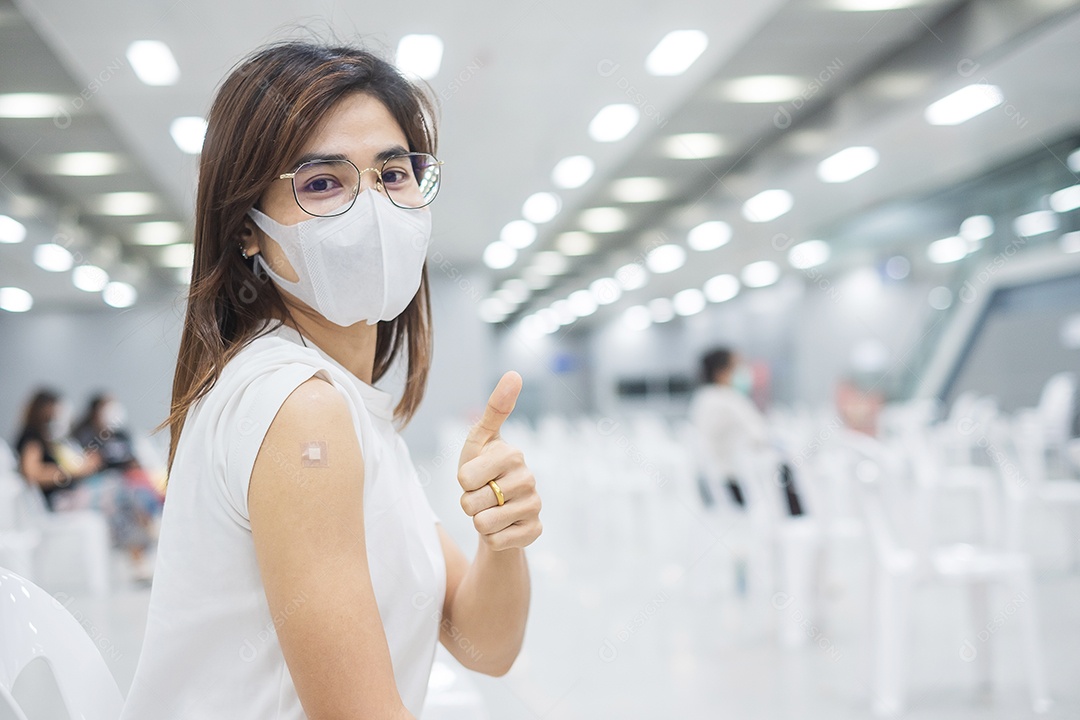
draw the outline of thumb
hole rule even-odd
[[[502,377],[489,398],[481,419],[473,426],[467,436],[460,455],[459,466],[476,457],[485,444],[497,437],[504,422],[513,410],[522,387],[522,378],[516,371],[508,371]]]

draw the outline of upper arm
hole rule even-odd
[[[18,457],[19,469],[23,476],[32,482],[36,483],[42,472],[44,463],[44,450],[40,442],[35,440],[27,440],[23,445]]]
[[[311,720],[346,718],[408,718],[397,691],[388,648],[369,575],[363,525],[363,462],[359,443],[345,398],[328,382],[312,378],[300,385],[284,402],[266,434],[254,465],[248,489],[248,509],[256,554],[270,610],[285,660],[304,710]],[[320,461],[305,460],[305,451],[313,442],[326,451]]]

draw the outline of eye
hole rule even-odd
[[[384,169],[382,173],[383,182],[388,185],[401,185],[411,180],[411,175],[407,169],[395,167]]]
[[[338,178],[330,175],[324,175],[308,180],[304,186],[304,191],[315,193],[323,193],[340,188],[342,184]]]

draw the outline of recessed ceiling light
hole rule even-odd
[[[164,42],[152,40],[144,40],[131,43],[127,49],[126,56],[136,75],[143,83],[153,86],[166,86],[175,84],[179,80],[180,70],[170,49]]]
[[[175,268],[183,268],[192,266],[194,257],[194,247],[192,243],[178,243],[173,245],[167,246],[161,249],[159,262],[162,267]]]
[[[552,172],[552,181],[558,188],[571,189],[582,187],[592,176],[595,169],[595,163],[588,157],[581,154],[564,158],[557,163]]]
[[[1069,154],[1066,161],[1068,168],[1075,173],[1080,173],[1080,149],[1076,149]]]
[[[530,195],[523,204],[522,213],[525,219],[531,222],[539,224],[547,222],[557,215],[561,207],[561,201],[557,195],[547,192],[540,192]]]
[[[1050,195],[1049,202],[1051,208],[1058,213],[1065,213],[1080,208],[1080,183],[1057,191]]]
[[[675,315],[673,304],[671,300],[667,298],[655,298],[648,303],[648,307],[652,321],[656,323],[664,323],[673,319]]]
[[[648,283],[648,273],[640,263],[629,263],[619,268],[615,274],[615,278],[624,291],[639,289]]]
[[[967,241],[963,238],[958,236],[944,238],[933,242],[927,247],[927,256],[930,261],[937,264],[945,264],[955,262],[960,260],[967,256],[969,250]]]
[[[554,311],[549,308],[542,308],[535,313],[541,328],[547,334],[553,334],[559,330],[561,326],[558,315]]]
[[[585,210],[580,214],[579,221],[582,228],[587,231],[601,233],[616,232],[624,229],[628,223],[627,215],[622,209],[611,207],[598,207]]]
[[[682,246],[670,243],[653,248],[646,256],[646,265],[651,272],[658,274],[663,274],[671,272],[683,266],[686,259],[686,251]]]
[[[1014,221],[1013,228],[1015,233],[1021,237],[1030,237],[1054,231],[1059,228],[1059,220],[1057,214],[1052,211],[1037,211],[1017,217]]]
[[[929,124],[937,126],[951,126],[963,123],[1003,103],[1004,95],[999,87],[985,83],[976,83],[960,89],[927,107],[923,116]]]
[[[478,312],[480,317],[484,322],[491,323],[499,323],[506,319],[512,310],[507,304],[497,297],[488,297],[481,301],[478,306]]]
[[[74,108],[70,107],[70,98],[64,95],[41,93],[5,93],[0,95],[0,118],[24,119],[31,118],[52,118],[60,114],[73,112]]]
[[[706,307],[706,298],[702,291],[696,288],[691,288],[679,292],[674,296],[672,301],[675,312],[681,316],[690,316],[701,312]]]
[[[678,30],[667,33],[646,58],[646,70],[651,74],[657,76],[675,76],[683,73],[696,61],[708,46],[707,34],[699,30]]]
[[[928,294],[927,300],[929,305],[936,310],[943,310],[947,309],[952,305],[953,297],[952,291],[947,287],[943,286],[939,286],[932,289]]]
[[[189,154],[200,154],[207,129],[207,122],[204,118],[196,116],[186,116],[174,119],[170,125],[170,133],[175,143],[182,152]]]
[[[125,166],[122,157],[114,153],[100,152],[72,152],[51,156],[43,159],[41,165],[44,171],[55,174],[69,176],[103,176],[117,173]]]
[[[526,220],[515,220],[504,225],[500,232],[500,240],[507,245],[515,249],[522,249],[532,244],[535,240],[537,236],[537,231],[534,225]]]
[[[643,305],[637,305],[627,308],[622,315],[622,321],[629,329],[637,331],[642,331],[648,328],[652,323],[652,315],[648,308]]]
[[[929,0],[826,0],[826,6],[834,10],[854,12],[863,12],[884,11],[904,9],[927,4]]]
[[[650,202],[660,200],[667,196],[668,190],[666,182],[660,178],[652,177],[631,177],[617,180],[612,183],[611,190],[612,195],[617,201],[630,203],[639,202]]]
[[[532,260],[531,267],[535,270],[545,275],[554,276],[564,274],[569,266],[566,256],[558,252],[552,251],[545,251],[536,254]]]
[[[512,246],[501,240],[490,243],[485,249],[482,258],[485,265],[492,269],[502,269],[507,268],[514,264],[517,258],[517,250]]]
[[[181,240],[184,228],[181,223],[169,221],[153,221],[136,224],[134,231],[134,242],[139,245],[154,246],[173,244]]]
[[[702,159],[715,157],[721,155],[724,151],[724,143],[721,136],[713,133],[684,133],[670,136],[663,140],[661,146],[662,153],[669,158],[678,159]]]
[[[613,278],[599,278],[589,285],[589,289],[599,305],[607,305],[618,301],[622,294],[622,289],[618,281]]]
[[[103,298],[106,304],[115,308],[126,308],[132,306],[135,302],[137,298],[137,291],[133,286],[127,283],[114,281],[107,284],[102,292]]]
[[[550,308],[554,313],[560,325],[567,325],[576,321],[577,317],[566,298],[556,301],[551,304]]]
[[[72,254],[67,248],[55,243],[45,243],[34,248],[33,255],[34,262],[39,268],[51,272],[65,272],[71,269],[75,262]]]
[[[72,279],[73,283],[76,288],[86,292],[99,292],[105,288],[109,281],[109,277],[106,271],[98,266],[90,265],[81,265],[74,268],[72,272]]]
[[[828,260],[831,254],[830,246],[822,240],[809,240],[793,246],[788,253],[788,262],[793,268],[802,270],[820,266]]]
[[[747,200],[742,207],[742,213],[745,219],[751,222],[769,222],[787,213],[793,206],[793,198],[790,192],[782,189],[772,189],[763,191]]]
[[[395,65],[403,72],[417,76],[424,79],[430,79],[436,76],[440,68],[444,45],[440,37],[429,34],[410,34],[402,37],[397,47]]]
[[[555,244],[557,250],[567,256],[581,256],[590,254],[596,250],[596,242],[594,237],[588,233],[577,231],[563,233],[556,237]]]
[[[991,236],[994,232],[994,223],[992,218],[987,215],[970,216],[961,223],[959,233],[961,237],[970,242],[976,242]]]
[[[743,103],[766,103],[785,102],[801,95],[806,88],[806,82],[798,77],[786,75],[758,75],[743,77],[726,81],[721,85],[721,96],[728,101]]]
[[[1059,240],[1059,244],[1062,251],[1066,253],[1075,253],[1080,252],[1080,231],[1075,231],[1061,235]]]
[[[591,293],[587,290],[579,290],[570,294],[567,299],[570,307],[577,317],[584,317],[594,314],[598,308],[598,303]]]
[[[902,280],[910,275],[911,263],[907,258],[901,255],[897,255],[888,259],[885,264],[885,271],[887,276],[893,280]]]
[[[33,299],[31,294],[27,291],[21,288],[15,287],[0,287],[0,309],[9,312],[25,312],[31,309],[33,305]]]
[[[866,146],[853,146],[840,151],[820,162],[817,168],[818,177],[824,182],[831,183],[842,183],[850,181],[876,167],[879,162],[879,154],[874,148]]]
[[[763,287],[774,284],[780,278],[780,268],[776,263],[766,260],[752,263],[744,267],[741,273],[742,283],[748,287],[755,288]]]
[[[704,285],[704,294],[708,301],[716,303],[724,302],[733,298],[738,294],[740,287],[739,281],[734,275],[728,274],[722,274],[710,278]]]
[[[6,215],[0,215],[0,243],[9,244],[21,243],[25,239],[27,232],[26,227],[18,221]]]
[[[727,244],[732,239],[732,227],[724,221],[708,221],[698,225],[690,230],[687,236],[687,244],[691,249],[702,252],[712,250]]]
[[[519,278],[513,278],[506,281],[502,284],[502,291],[506,293],[506,297],[516,304],[520,304],[526,301],[530,297],[531,291],[526,282]]]
[[[590,137],[599,142],[614,142],[622,139],[628,135],[636,125],[640,115],[636,106],[628,104],[614,104],[603,107],[590,122],[588,129]]]
[[[116,216],[128,216],[145,215],[155,212],[158,207],[158,200],[154,194],[146,192],[115,192],[98,196],[91,204],[92,209],[100,214]]]

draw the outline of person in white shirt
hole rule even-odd
[[[722,485],[730,495],[732,502],[741,507],[745,505],[745,499],[736,475],[736,466],[739,453],[765,447],[768,441],[768,431],[764,418],[746,394],[750,387],[749,375],[736,354],[728,348],[717,348],[705,354],[702,359],[702,384],[695,393],[691,402],[690,418],[698,439],[700,463],[710,492]]]
[[[144,644],[121,720],[403,720],[421,712],[437,640],[467,668],[496,676],[506,673],[521,649],[531,588],[523,549],[541,534],[539,494],[520,451],[500,440],[499,428],[513,408],[523,380],[513,371],[503,376],[462,448],[458,472],[462,506],[478,530],[478,549],[471,563],[445,532],[426,499],[399,430],[420,403],[431,357],[430,311],[425,262],[431,227],[430,205],[441,184],[431,101],[391,65],[363,50],[290,41],[261,49],[239,64],[224,81],[211,108],[200,163],[191,283],[173,388],[170,469]],[[374,386],[392,366],[404,370],[405,390],[396,405],[389,393]]]

